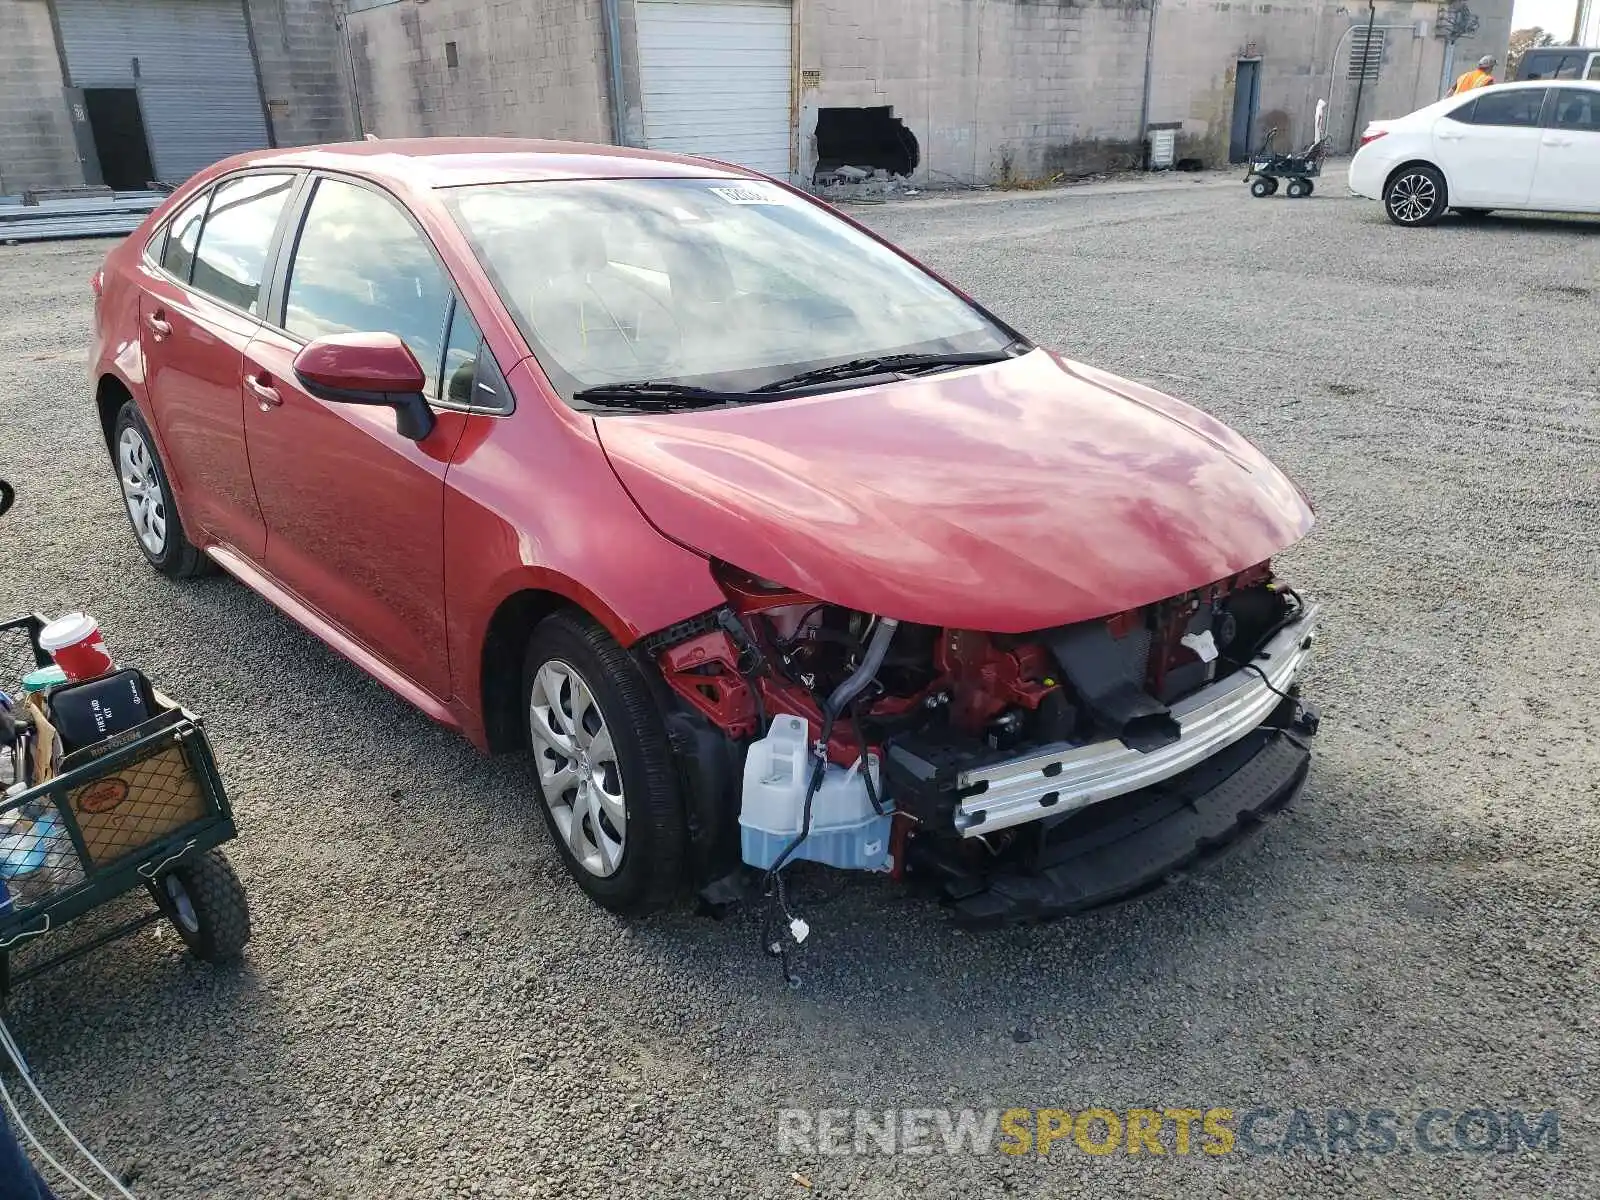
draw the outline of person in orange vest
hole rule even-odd
[[[1448,94],[1457,95],[1481,87],[1492,85],[1496,82],[1492,72],[1496,64],[1496,58],[1487,55],[1479,60],[1477,67],[1464,73],[1458,78]]]

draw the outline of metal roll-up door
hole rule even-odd
[[[224,157],[268,145],[268,133],[248,30],[241,0],[54,0],[72,88],[136,88],[153,165],[159,180],[175,184]]]
[[[703,155],[782,177],[789,175],[791,152],[791,9],[789,0],[637,0],[636,13],[641,84],[647,145],[652,149]]]

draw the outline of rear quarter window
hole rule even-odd
[[[185,283],[190,281],[195,252],[211,195],[210,189],[185,204],[168,223],[159,261],[162,269]]]

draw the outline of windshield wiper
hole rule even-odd
[[[749,400],[751,395],[741,392],[722,392],[696,386],[646,380],[598,385],[577,391],[573,396],[574,400],[603,407],[666,410],[712,407]]]
[[[895,354],[864,358],[813,370],[777,380],[753,389],[756,394],[787,391],[815,384],[875,375],[917,371],[935,368],[983,365],[1007,361],[1014,356],[1009,350],[955,353]]]

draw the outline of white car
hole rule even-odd
[[[1430,226],[1450,210],[1477,216],[1496,209],[1600,214],[1600,81],[1525,81],[1486,87],[1440,101],[1399,119],[1370,122],[1348,172],[1349,188],[1355,194],[1383,202],[1390,220],[1402,226]]]

